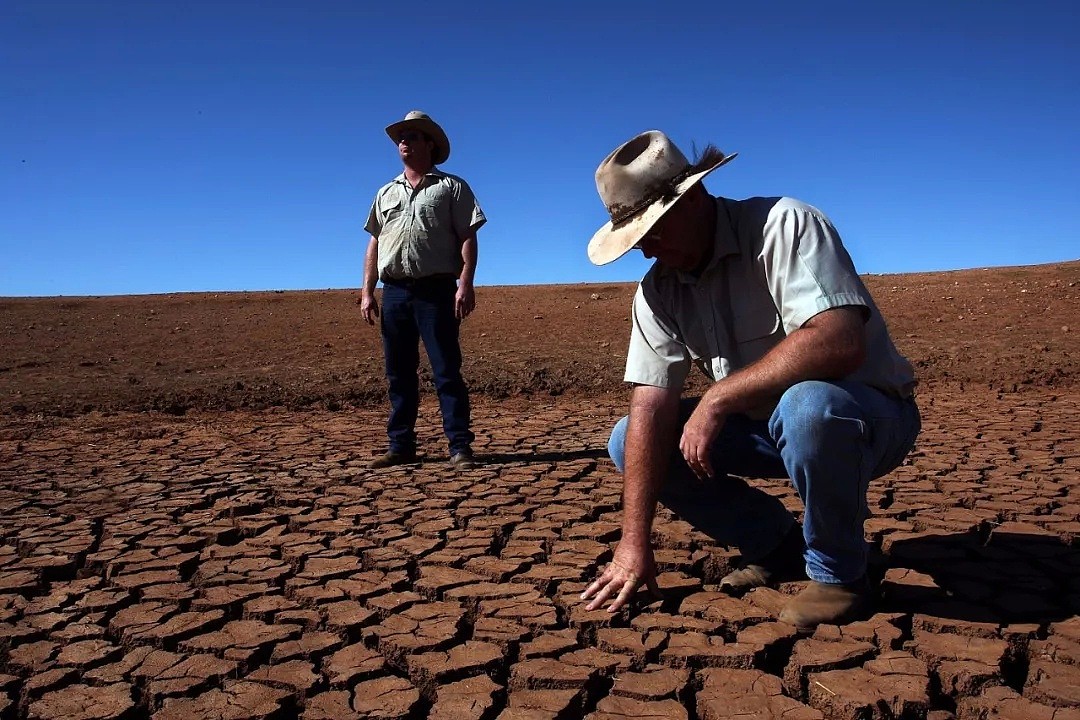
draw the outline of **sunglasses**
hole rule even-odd
[[[407,131],[400,134],[398,141],[398,144],[405,143],[409,143],[421,140],[426,140],[426,136],[424,133],[416,131]]]

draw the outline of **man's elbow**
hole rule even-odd
[[[854,373],[863,366],[867,358],[867,349],[865,339],[861,337],[853,337],[839,347],[834,362],[839,377],[845,377]]]
[[[662,417],[677,410],[680,396],[680,389],[665,388],[643,385],[635,385],[631,397],[630,409],[632,413],[637,412],[649,417]]]
[[[861,307],[844,307],[829,311],[816,318],[820,323],[817,327],[823,334],[824,345],[829,348],[831,372],[835,379],[846,377],[856,372],[865,362],[868,355],[865,317]]]

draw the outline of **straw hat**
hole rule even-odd
[[[737,153],[726,155],[714,149],[707,149],[701,160],[693,164],[664,133],[654,130],[642,133],[616,149],[602,161],[595,174],[597,190],[611,218],[592,238],[588,245],[588,256],[595,265],[603,265],[618,259],[637,244],[684,193],[708,174],[736,157]]]
[[[440,164],[448,159],[450,152],[450,143],[443,129],[425,113],[416,109],[406,114],[405,118],[386,127],[386,133],[395,144],[400,143],[400,134],[406,130],[419,130],[429,136],[435,143],[432,159],[434,165]]]

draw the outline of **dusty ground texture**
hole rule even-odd
[[[79,413],[95,410],[163,410],[176,413],[189,409],[339,408],[385,402],[381,346],[377,330],[362,324],[354,291],[191,294],[92,298],[0,299],[0,413]],[[925,384],[946,381],[986,384],[1003,390],[1023,386],[1070,386],[1080,379],[1080,261],[1066,264],[929,274],[871,276],[866,279],[901,350],[912,360]],[[481,288],[477,290],[477,311],[461,329],[466,375],[473,391],[495,397],[622,392],[622,368],[629,336],[629,313],[633,284]]]
[[[626,405],[618,380],[630,286],[483,288],[479,315],[466,326],[481,468],[456,474],[445,465],[434,401],[426,395],[419,429],[426,462],[375,472],[365,466],[382,446],[381,370],[374,333],[358,327],[352,297],[344,292],[3,301],[0,312],[6,343],[0,358],[0,718],[696,718],[759,717],[1073,720],[1080,717],[1080,397],[1076,317],[1080,317],[1080,263],[1033,268],[868,278],[901,348],[920,368],[924,432],[907,463],[871,487],[873,575],[880,602],[867,618],[801,638],[775,618],[797,583],[735,599],[716,592],[715,583],[739,557],[662,509],[655,532],[664,598],[615,615],[586,611],[575,597],[610,556],[618,528],[620,480],[603,451],[608,429]],[[785,482],[755,480],[799,513],[800,501]]]

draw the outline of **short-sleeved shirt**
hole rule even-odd
[[[459,275],[463,267],[461,248],[463,239],[470,236],[485,223],[486,219],[469,185],[463,179],[432,168],[414,190],[403,173],[377,191],[364,229],[378,240],[378,271],[380,279],[415,279],[439,275]]]
[[[717,225],[713,257],[699,276],[655,263],[640,283],[633,302],[631,337],[624,378],[627,382],[680,390],[693,364],[715,381],[755,362],[811,318],[828,309],[845,306],[862,306],[866,318],[867,356],[864,364],[846,379],[862,382],[898,397],[910,397],[916,384],[913,369],[895,348],[882,317],[828,218],[814,207],[790,198],[752,198],[739,201],[716,197]],[[752,417],[768,417],[779,397],[768,406],[753,409]]]

